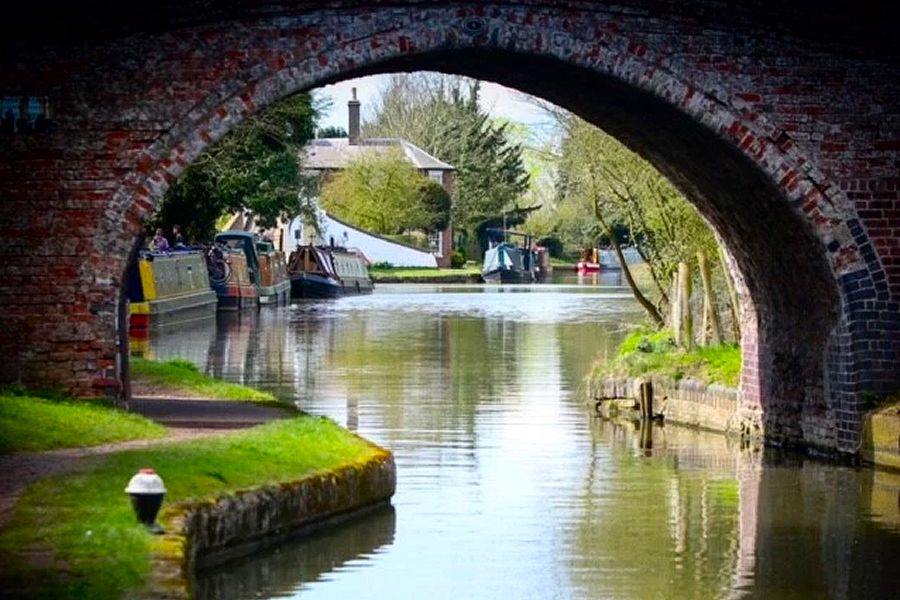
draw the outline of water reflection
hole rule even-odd
[[[356,523],[346,523],[334,529],[330,529],[327,534],[317,533],[300,540],[287,541],[276,548],[258,554],[249,559],[233,561],[214,570],[199,573],[194,579],[192,588],[195,600],[239,600],[262,597],[279,597],[302,589],[307,582],[327,580],[330,574],[349,568],[354,568],[380,553],[393,543],[395,528],[395,513],[393,506],[365,516],[365,526],[361,527]]]
[[[187,357],[209,373],[266,388],[314,413],[327,415],[394,451],[399,475],[391,542],[364,548],[346,536],[378,541],[385,524],[369,519],[245,563],[251,575],[233,578],[231,566],[204,579],[214,598],[285,595],[313,598],[590,598],[892,597],[897,588],[886,557],[899,557],[898,481],[883,474],[744,449],[723,436],[673,427],[643,428],[588,419],[579,391],[593,358],[614,352],[626,323],[641,319],[625,288],[564,285],[504,286],[382,286],[371,296],[263,310],[256,316],[229,315],[208,328],[184,329],[152,338],[147,351],[158,358]],[[331,555],[339,566],[306,568]]]

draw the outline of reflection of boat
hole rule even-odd
[[[289,301],[290,293],[290,284],[286,273],[283,254],[275,249],[273,244],[268,241],[260,240],[254,233],[232,230],[216,234],[215,243],[225,245],[229,251],[236,250],[241,250],[246,258],[248,271],[250,280],[256,287],[260,304],[285,304]]]
[[[354,251],[338,247],[303,245],[291,253],[287,269],[291,284],[291,296],[295,298],[333,298],[345,295],[371,293],[374,286],[364,257]]]
[[[524,244],[520,246],[504,241],[494,244],[486,251],[482,268],[482,277],[486,282],[495,283],[529,283],[539,280],[543,273],[541,256],[546,254],[539,248],[533,247],[529,235],[511,231],[496,229],[488,229],[489,233],[499,234],[505,239],[509,236],[520,236],[524,238]]]
[[[202,254],[198,251],[185,250],[169,252],[145,252],[140,255],[130,271],[129,288],[129,323],[132,335],[149,327],[173,325],[211,317],[216,313],[216,295],[210,290],[207,267]]]

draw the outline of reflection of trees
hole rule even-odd
[[[474,408],[482,399],[493,397],[496,384],[493,377],[499,363],[495,350],[485,344],[485,321],[478,319],[419,318],[413,319],[400,319],[378,314],[365,316],[349,315],[334,323],[335,334],[327,352],[327,367],[330,372],[341,374],[342,385],[350,403],[359,398],[375,398],[383,427],[390,430],[405,431],[405,435],[421,435],[428,440],[439,441],[446,435],[458,436],[460,431],[473,432]]]
[[[619,345],[627,332],[622,326],[622,315],[618,314],[608,321],[596,323],[586,327],[584,323],[562,322],[556,325],[556,336],[559,341],[560,355],[560,368],[562,372],[562,380],[568,382],[581,382],[588,375],[595,360],[606,360],[614,356]],[[578,396],[579,400],[584,396]]]
[[[573,585],[583,597],[669,598],[720,598],[728,593],[736,564],[739,523],[738,489],[734,474],[720,468],[717,457],[702,456],[697,443],[690,446],[670,445],[660,432],[655,433],[653,457],[645,457],[639,452],[621,451],[622,444],[639,446],[637,432],[609,423],[602,423],[598,434],[616,447],[603,461],[595,455],[583,494],[584,512],[571,540],[573,565],[569,570]]]
[[[331,529],[291,542],[280,544],[272,550],[257,553],[242,560],[238,560],[200,574],[195,579],[192,591],[196,599],[225,600],[253,597],[278,597],[295,590],[305,583],[318,580],[323,575],[342,568],[350,561],[355,561],[393,543],[395,528],[395,515],[393,506],[380,511],[352,521],[336,529]]]

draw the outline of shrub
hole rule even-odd
[[[466,256],[464,252],[460,250],[454,250],[451,255],[451,268],[459,268],[463,267],[466,263]]]

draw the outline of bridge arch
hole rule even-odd
[[[137,103],[116,106],[107,114],[126,126],[153,119],[144,143],[118,153],[124,162],[118,184],[110,189],[92,251],[100,259],[77,278],[90,295],[114,297],[134,238],[168,186],[199,153],[251,113],[286,95],[357,75],[400,70],[432,69],[492,80],[550,100],[599,125],[650,160],[684,192],[723,238],[740,276],[743,292],[743,426],[775,440],[852,451],[857,443],[862,391],[885,392],[898,382],[890,361],[897,356],[897,341],[889,335],[871,336],[868,331],[897,324],[897,309],[881,260],[845,189],[851,186],[824,167],[821,152],[797,141],[803,132],[785,125],[785,116],[770,108],[742,68],[743,50],[716,46],[715,38],[693,24],[615,10],[559,10],[550,3],[484,5],[435,2],[412,7],[397,5],[369,10],[342,8],[298,11],[227,22],[207,23],[110,42],[108,48],[126,51],[113,58],[99,51],[121,86],[128,80],[125,65],[148,72],[159,67],[170,83],[162,95],[152,86],[119,96]],[[115,340],[115,325],[103,300],[88,325],[101,354]],[[689,44],[720,52],[721,67],[700,68]],[[80,375],[96,376],[82,358],[73,359]],[[789,42],[781,41],[776,57],[798,50]],[[192,88],[193,73],[214,74]],[[40,374],[19,364],[19,377]],[[734,33],[749,40],[754,32]]]

